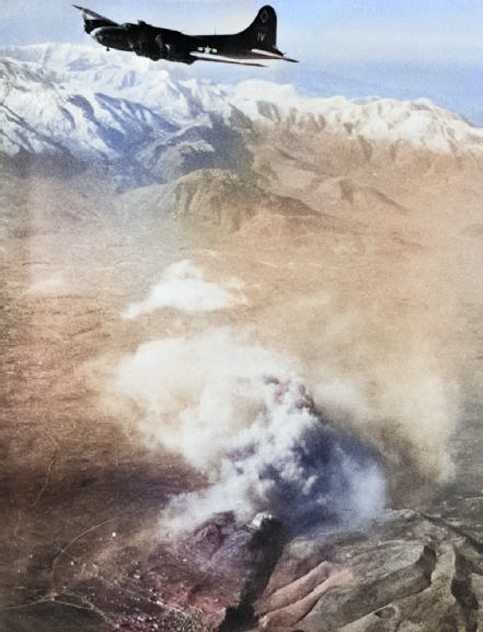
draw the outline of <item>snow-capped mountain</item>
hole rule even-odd
[[[2,59],[0,66],[3,79],[2,86],[4,93],[2,108],[2,150],[6,153],[13,155],[22,150],[32,153],[53,152],[67,150],[79,158],[89,158],[99,156],[112,157],[129,149],[130,144],[134,139],[167,138],[176,128],[171,123],[140,103],[113,97],[86,87],[82,90],[74,88],[55,75],[31,63],[20,63]]]
[[[395,146],[403,142],[432,151],[457,154],[461,151],[481,150],[483,146],[483,130],[471,126],[458,116],[425,100],[412,102],[381,99],[356,102],[341,96],[319,99],[300,96],[292,86],[252,80],[232,85],[218,85],[186,78],[181,70],[119,53],[63,44],[53,44],[4,49],[0,65],[0,125],[2,130],[0,152],[12,156],[19,154],[69,156],[86,162],[123,163],[139,166],[158,180],[165,181],[196,169],[210,167],[230,168],[248,161],[239,159],[249,144],[256,142],[250,132],[254,126],[275,130],[279,133],[308,134],[312,139],[320,133],[338,136],[346,142],[366,143],[368,151],[372,142],[383,141]]]

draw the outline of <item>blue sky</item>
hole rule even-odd
[[[236,81],[253,76],[295,85],[307,93],[319,96],[329,96],[336,93],[355,98],[382,96],[404,99],[429,98],[438,104],[458,112],[477,125],[483,125],[483,0],[297,0],[269,0],[278,13],[278,47],[301,61],[300,65],[277,63],[270,69],[252,69],[216,64],[196,64],[187,70],[189,76],[219,80]],[[76,0],[80,4],[120,22],[142,19],[155,25],[181,30],[190,34],[236,32],[247,27],[265,0]],[[73,8],[70,0],[0,0],[0,45],[21,45],[55,41],[97,45],[83,32],[81,13]]]
[[[483,0],[297,0],[271,0],[279,15],[279,44],[281,48],[308,61],[315,59],[341,60],[360,59],[418,59],[447,62],[451,60],[460,63],[483,63]],[[228,32],[240,30],[250,22],[264,1],[249,0],[78,0],[82,4],[118,21],[143,19],[152,23],[193,33]],[[79,15],[68,0],[0,0],[0,40],[2,45],[36,43],[50,41],[86,42],[79,26]]]

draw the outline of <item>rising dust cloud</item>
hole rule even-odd
[[[435,360],[435,345],[444,327],[435,324],[434,317],[414,319],[413,311],[398,316],[389,326],[354,300],[350,307],[329,284],[308,296],[295,295],[288,283],[281,294],[279,286],[270,275],[278,266],[264,266],[264,307],[257,304],[260,286],[242,266],[218,270],[223,256],[206,258],[204,267],[185,261],[169,267],[146,301],[130,304],[123,317],[141,321],[146,314],[162,317],[164,307],[172,307],[196,321],[197,315],[210,311],[212,322],[190,327],[189,322],[183,335],[167,336],[140,344],[136,351],[123,357],[117,366],[110,387],[118,417],[137,431],[144,444],[178,454],[206,479],[205,489],[175,497],[163,515],[172,527],[190,528],[220,511],[233,511],[239,520],[249,522],[258,512],[267,512],[283,520],[295,533],[318,523],[356,525],[380,513],[387,500],[386,476],[391,475],[406,485],[410,479],[447,480],[453,470],[447,444],[454,424],[456,399],[453,384]],[[414,332],[399,343],[394,342],[394,327]],[[204,280],[206,270],[222,279],[219,283]],[[279,293],[272,303],[272,283]],[[246,322],[247,309],[255,315]],[[273,337],[280,334],[283,345]]]
[[[194,467],[207,476],[210,486],[203,492],[189,494],[174,501],[170,509],[171,522],[178,516],[184,527],[193,526],[217,512],[232,510],[244,522],[250,521],[257,513],[266,511],[279,517],[294,530],[320,522],[340,520],[353,524],[376,513],[384,505],[385,487],[382,473],[370,454],[356,441],[349,441],[322,422],[312,409],[312,404],[299,380],[291,373],[289,362],[247,342],[232,330],[217,330],[195,339],[172,339],[143,344],[135,354],[120,365],[117,377],[119,392],[127,393],[136,404],[139,425],[148,443],[161,445],[180,454]]]
[[[132,319],[142,314],[150,313],[164,307],[172,307],[189,312],[207,312],[228,307],[244,301],[240,285],[235,278],[230,280],[225,287],[221,287],[215,283],[206,281],[200,269],[192,265],[189,260],[183,260],[170,266],[165,270],[162,280],[154,287],[146,300],[131,304],[122,315],[127,319]]]

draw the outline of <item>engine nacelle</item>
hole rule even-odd
[[[156,44],[158,48],[159,54],[159,58],[168,60],[172,61],[176,60],[177,56],[176,54],[176,50],[171,44],[164,42],[162,35],[158,35],[155,39]]]

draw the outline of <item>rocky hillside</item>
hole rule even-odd
[[[3,344],[1,453],[0,628],[11,631],[161,630],[247,630],[308,631],[478,630],[482,628],[481,396],[483,381],[483,241],[483,131],[429,101],[307,99],[290,87],[254,81],[222,86],[183,78],[163,65],[84,47],[47,45],[3,50],[0,80],[1,327]]]
[[[135,165],[157,181],[165,182],[199,169],[216,167],[238,171],[249,170],[253,159],[246,148],[262,130],[276,135],[280,140],[294,144],[293,135],[303,151],[308,141],[345,142],[352,157],[366,162],[374,158],[374,144],[385,144],[391,158],[396,159],[406,144],[446,154],[480,152],[483,143],[481,131],[470,126],[456,115],[436,107],[428,101],[406,102],[383,100],[355,103],[341,97],[319,100],[302,98],[290,87],[255,81],[221,87],[191,80],[181,81],[147,60],[129,60],[113,53],[107,63],[99,51],[80,47],[47,45],[5,50],[2,61],[1,108],[2,134],[0,152],[7,156],[44,155],[65,159],[66,155],[83,163],[115,164],[121,172]]]

